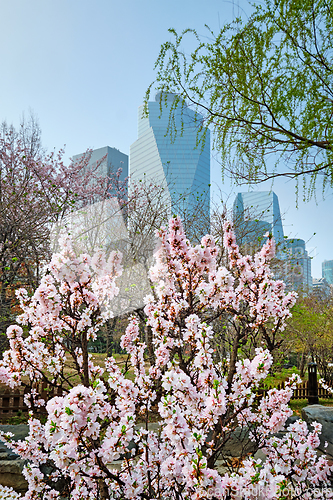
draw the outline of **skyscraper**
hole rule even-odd
[[[262,245],[265,233],[269,232],[273,235],[277,248],[276,255],[277,259],[274,265],[274,273],[276,278],[284,280],[289,290],[299,290],[308,291],[312,288],[311,265],[311,259],[306,250],[305,241],[301,239],[288,239],[284,237],[284,234],[278,198],[274,192],[264,191],[260,192],[254,192],[238,193],[235,199],[233,209],[233,218],[238,245],[245,245],[247,251],[256,251],[258,247]]]
[[[330,285],[325,278],[321,278],[319,279],[313,279],[313,288],[312,290],[314,295],[320,300],[326,301],[331,295],[331,287]]]
[[[97,197],[88,205],[72,212],[62,222],[59,228],[54,228],[54,239],[56,240],[59,231],[64,230],[70,232],[75,243],[77,251],[91,253],[100,247],[107,251],[114,250],[125,251],[127,238],[126,217],[122,208],[123,202],[127,197],[128,156],[117,149],[107,146],[92,151],[87,158],[88,162],[85,168],[92,169],[97,177],[106,178],[111,178],[109,191],[105,194],[109,196]],[[86,153],[81,153],[73,157],[74,164],[81,161]],[[114,175],[121,169],[120,176]],[[92,180],[94,184],[99,180]]]
[[[306,249],[305,241],[303,239],[295,238],[285,240],[279,253],[279,255],[285,263],[285,271],[282,276],[281,276],[286,283],[289,289],[296,290],[301,290],[306,292],[312,289],[311,264],[311,260]]]
[[[100,148],[96,149],[91,152],[91,156],[89,162],[89,166],[92,167],[99,162],[100,163],[96,172],[96,175],[103,177],[110,177],[113,172],[115,175],[120,167],[122,171],[120,177],[120,181],[124,181],[128,176],[128,156],[117,149],[107,146]],[[74,162],[79,160],[86,153],[81,153],[73,157]]]
[[[233,207],[233,216],[237,239],[239,245],[258,243],[262,238],[266,232],[272,233],[276,243],[282,242],[284,238],[283,228],[278,199],[277,195],[273,192],[268,191],[254,192],[237,193]]]
[[[325,260],[322,264],[322,278],[325,278],[327,282],[329,285],[333,285],[333,260]]]
[[[148,102],[149,117],[143,117],[143,106],[139,106],[138,119],[138,139],[130,146],[130,176],[131,182],[138,182],[144,179],[164,189],[165,203],[170,205],[170,214],[177,213],[184,217],[199,217],[198,205],[202,216],[206,218],[202,226],[201,236],[209,231],[210,195],[210,132],[206,130],[206,139],[203,146],[198,143],[198,130],[202,120],[202,116],[190,109],[179,105],[175,107],[173,123],[177,131],[176,137],[171,138],[168,131],[170,112],[176,96],[172,94],[162,95],[162,109],[159,102],[162,94],[158,93],[155,98],[155,102]]]

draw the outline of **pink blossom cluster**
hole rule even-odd
[[[281,322],[280,328],[284,329],[284,320],[290,316],[290,308],[294,305],[297,295],[295,292],[285,293],[285,284],[280,280],[273,280],[273,274],[269,267],[269,263],[275,254],[275,242],[271,235],[268,235],[267,241],[263,246],[261,250],[252,257],[251,255],[242,256],[236,243],[235,235],[229,222],[224,223],[224,244],[228,252],[230,269],[234,270],[235,274],[238,279],[238,285],[235,289],[235,293],[238,303],[243,300],[248,303],[253,319],[252,327],[256,328],[261,324],[273,319],[275,323]]]
[[[82,353],[76,345],[84,339],[87,342],[95,339],[96,333],[111,314],[112,299],[119,292],[114,280],[121,272],[120,255],[113,251],[108,258],[100,251],[91,257],[85,253],[77,257],[72,248],[70,238],[64,237],[61,242],[62,252],[53,255],[39,286],[30,299],[25,289],[20,289],[17,293],[23,313],[17,319],[18,325],[10,326],[7,331],[10,347],[4,354],[0,364],[0,381],[12,387],[20,384],[22,377],[29,377],[32,381],[45,380],[45,371],[52,375],[52,383],[56,384],[62,376],[66,362],[66,354],[72,355],[78,368],[82,371]],[[101,376],[101,369],[90,363],[89,367],[91,372]],[[29,335],[24,337],[23,332],[24,327],[29,327]]]
[[[320,378],[322,379],[318,379],[320,380],[318,381],[321,386],[322,387],[327,390],[330,394],[333,394],[333,388],[329,386],[323,378]]]
[[[161,245],[150,275],[154,283],[154,294],[146,299],[146,327],[150,329],[155,352],[155,361],[148,369],[145,362],[146,345],[142,340],[141,325],[136,317],[131,318],[120,343],[128,353],[133,376],[127,377],[112,356],[105,361],[105,370],[96,367],[88,355],[85,342],[71,351],[79,373],[86,372],[84,382],[69,389],[67,394],[50,399],[46,404],[47,421],[44,426],[31,414],[29,435],[25,441],[13,442],[10,435],[2,433],[0,437],[10,447],[29,462],[23,471],[30,487],[23,500],[54,500],[66,497],[72,500],[101,499],[165,500],[170,499],[198,500],[261,499],[283,500],[286,486],[300,487],[297,499],[311,499],[311,487],[328,486],[332,467],[324,457],[317,458],[319,423],[311,432],[303,421],[290,425],[284,438],[276,438],[273,434],[282,429],[291,411],[287,406],[298,378],[294,376],[284,390],[273,390],[258,400],[258,385],[267,375],[272,363],[272,354],[262,347],[257,348],[252,359],[237,359],[233,370],[226,375],[219,364],[214,363],[212,348],[213,329],[209,322],[209,311],[223,311],[244,322],[244,304],[248,304],[250,314],[247,318],[250,330],[261,328],[268,322],[283,325],[294,299],[294,294],[285,294],[284,285],[273,280],[268,265],[275,249],[271,239],[255,257],[240,256],[231,227],[226,225],[225,246],[229,255],[229,269],[217,265],[218,250],[211,235],[203,238],[200,245],[190,246],[178,217],[170,221],[169,231],[162,229],[159,233]],[[119,259],[114,255],[109,262],[102,254],[91,259],[87,256],[74,257],[67,240],[63,252],[53,258],[46,278],[30,301],[21,291],[23,314],[18,320],[24,325],[31,325],[28,338],[24,336],[21,327],[11,326],[8,333],[11,347],[1,363],[1,380],[11,385],[20,384],[22,374],[35,379],[51,369],[55,381],[61,377],[69,331],[85,332],[85,339],[92,338],[105,319],[100,303],[104,300],[111,300],[116,291],[114,279],[119,270]],[[237,427],[248,429],[249,437],[266,456],[266,462],[248,456],[238,470],[223,474],[218,471],[217,460],[223,452],[223,447]],[[92,269],[102,281],[91,284]],[[322,498],[333,498],[328,488]],[[151,417],[157,416],[158,423],[152,426]],[[252,492],[255,485],[261,492]]]
[[[17,493],[10,487],[0,485],[0,500],[19,500],[21,497],[21,495]]]

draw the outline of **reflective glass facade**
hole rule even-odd
[[[160,100],[160,94],[157,94],[155,102],[148,102],[149,117],[143,117],[143,106],[139,107],[138,118],[138,139],[130,146],[130,179],[137,182],[145,178],[147,181],[165,188],[165,202],[170,204],[170,213],[178,213],[182,216],[187,213],[193,214],[199,204],[209,220],[210,206],[210,135],[208,129],[204,146],[197,146],[197,133],[202,117],[189,108],[182,109],[180,105],[176,108],[174,115],[174,124],[177,131],[176,137],[172,138],[168,132],[168,127],[171,107],[174,100],[174,94],[168,94],[166,107],[163,100],[161,115]],[[205,226],[204,233],[209,232],[209,222]],[[184,199],[180,205],[180,198]]]
[[[92,151],[90,160],[88,165],[92,166],[98,162],[103,159],[97,170],[96,175],[99,175],[103,177],[109,176],[110,177],[112,173],[116,173],[120,167],[123,170],[120,176],[120,180],[123,181],[128,178],[128,156],[117,149],[107,146],[105,147],[99,148]],[[84,154],[84,153],[73,156],[73,160],[74,162],[78,161]]]
[[[311,260],[306,249],[305,241],[302,239],[295,238],[285,240],[280,251],[280,255],[284,260],[286,262],[284,275],[282,277],[290,289],[308,292],[312,288],[311,265]]]
[[[273,234],[276,243],[283,241],[284,235],[278,199],[277,195],[273,192],[265,191],[260,192],[252,192],[238,193],[233,206],[233,215],[236,233],[239,233],[238,240],[241,238],[240,244],[256,242],[259,236],[261,239],[263,235],[268,231]]]
[[[322,264],[322,278],[325,278],[327,282],[329,285],[333,285],[333,260],[325,260]]]
[[[256,192],[238,193],[234,202],[233,211],[233,217],[238,245],[245,245],[245,250],[251,253],[257,250],[258,244],[261,245],[265,239],[263,234],[270,232],[273,236],[277,246],[276,261],[274,265],[274,274],[276,279],[281,279],[286,283],[288,290],[301,290],[306,292],[310,290],[312,286],[311,267],[311,260],[306,249],[304,240],[300,239],[285,239],[284,234],[278,198],[274,192],[264,191]]]

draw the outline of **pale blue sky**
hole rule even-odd
[[[246,0],[231,1],[214,0],[0,0],[0,45],[1,67],[0,92],[0,119],[18,125],[23,112],[28,113],[30,109],[37,115],[41,126],[44,146],[50,149],[66,146],[66,159],[89,148],[97,148],[107,145],[115,147],[128,154],[130,144],[137,139],[137,108],[142,102],[146,88],[154,78],[153,67],[161,44],[170,38],[168,28],[172,27],[179,31],[188,27],[196,28],[198,33],[205,36],[210,35],[203,25],[207,24],[216,32],[222,23],[229,20],[241,10],[250,11]],[[295,206],[295,191],[293,183],[279,181],[273,188],[279,198],[281,211],[285,218],[284,227],[287,235],[305,239],[313,257],[312,265],[314,277],[321,277],[321,262],[325,259],[333,259],[333,239],[331,226],[333,206],[333,196],[329,192],[325,201],[318,197],[318,204],[300,202],[298,210]],[[247,188],[238,189],[221,183],[218,164],[213,164],[212,175],[213,186],[219,185],[227,196],[233,201],[232,188],[236,192]],[[263,185],[259,189],[269,189]]]

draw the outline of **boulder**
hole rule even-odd
[[[243,457],[256,451],[256,445],[250,440],[249,435],[249,429],[245,427],[243,428],[238,427],[231,433],[228,440],[223,447],[223,454],[228,456],[235,457]]]
[[[22,474],[22,470],[24,465],[24,460],[17,459],[15,460],[0,460],[0,485],[5,486],[11,487],[18,493],[26,493],[28,486],[28,484]]]
[[[302,409],[302,417],[306,422],[310,429],[313,422],[317,422],[321,424],[322,428],[320,436],[320,442],[319,449],[326,454],[333,456],[333,407],[327,407],[320,405],[310,405]],[[325,442],[329,443],[328,444],[327,448],[325,448]]]
[[[25,493],[27,489],[28,485],[22,473],[22,471],[25,461],[20,459],[18,455],[8,448],[4,442],[0,441],[0,485],[11,487],[18,493]],[[4,432],[10,432],[14,434],[14,441],[23,440],[29,434],[29,425],[21,424],[19,425],[0,425],[0,430]]]
[[[25,439],[29,432],[29,426],[25,424],[18,425],[0,425],[0,431],[5,433],[10,432],[14,435],[14,441],[23,440]],[[4,442],[0,441],[0,460],[15,460],[19,458],[19,456],[15,452],[8,448]]]

